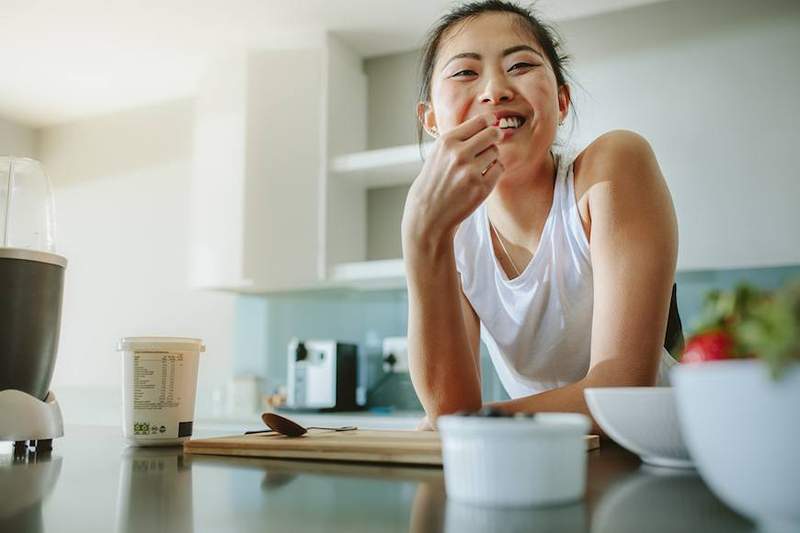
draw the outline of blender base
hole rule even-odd
[[[63,436],[63,420],[60,408],[52,391],[48,392],[44,401],[19,390],[7,389],[0,392],[0,441],[13,441],[15,454],[26,453],[29,447],[38,452],[46,452],[52,450],[52,439]]]

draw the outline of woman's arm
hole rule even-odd
[[[461,410],[475,410],[481,407],[480,378],[477,351],[477,318],[471,308],[466,310],[456,268],[453,240],[458,226],[490,193],[503,169],[497,158],[496,143],[502,135],[496,125],[496,117],[488,115],[471,118],[438,138],[432,152],[409,191],[402,222],[402,243],[408,283],[409,307],[408,337],[409,341],[409,365],[412,381],[430,422],[435,425],[437,416]]]
[[[590,242],[594,292],[590,368],[585,378],[573,384],[539,394],[496,404],[501,409],[511,411],[571,411],[589,414],[583,395],[584,388],[608,386],[650,386],[655,384],[664,336],[677,256],[677,226],[671,198],[655,157],[647,141],[633,132],[614,131],[600,137],[585,150],[576,173],[586,178],[591,232]]]
[[[409,367],[413,384],[427,415],[428,424],[435,427],[436,419],[440,415],[462,410],[478,410],[481,406],[479,347],[479,324],[478,319],[462,292],[456,271],[453,251],[451,245],[437,254],[413,254],[405,257],[408,267],[409,316],[408,332],[409,344]]]

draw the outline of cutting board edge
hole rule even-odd
[[[335,461],[362,463],[401,464],[411,465],[442,466],[441,455],[430,455],[420,456],[411,454],[407,455],[397,455],[389,456],[374,454],[366,457],[359,453],[327,452],[325,457],[309,457],[308,451],[280,450],[257,448],[222,448],[204,447],[188,449],[184,445],[184,452],[196,455],[206,455],[284,459],[327,462]]]
[[[243,435],[226,435],[226,436],[195,439],[186,440],[183,445],[183,449],[197,449],[205,447],[208,443],[212,442],[222,448],[233,448],[241,446],[243,439],[252,440],[254,446],[258,441],[253,437],[247,437]],[[600,437],[596,434],[588,434],[583,437],[587,445],[587,450],[592,450],[600,447]],[[440,439],[433,441],[418,443],[411,443],[405,442],[401,444],[404,446],[411,446],[423,448],[430,445],[432,443],[436,443],[436,447],[439,448]],[[376,441],[364,439],[360,442],[372,444]],[[248,449],[251,444],[248,443]]]
[[[214,439],[198,439],[184,443],[184,450],[189,451],[210,448],[230,450],[262,450],[267,442],[252,438],[230,437],[223,437]],[[269,450],[301,451],[305,453],[329,453],[332,445],[330,441],[287,439],[276,439],[269,442]],[[406,442],[398,443],[398,447],[402,449],[402,453],[440,453],[441,449],[440,442],[429,442],[412,443]],[[365,453],[383,453],[387,442],[378,440],[361,440],[357,442],[359,450]],[[346,447],[351,443],[334,443],[334,445]]]

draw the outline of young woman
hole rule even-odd
[[[436,140],[408,194],[402,225],[403,248],[409,287],[409,346],[411,378],[432,427],[441,414],[482,408],[479,343],[483,339],[510,400],[492,405],[505,412],[566,411],[589,414],[582,391],[587,387],[655,385],[664,381],[666,371],[674,362],[667,351],[683,341],[674,300],[674,278],[677,250],[676,221],[670,194],[649,143],[635,132],[613,131],[600,136],[577,155],[555,148],[557,132],[570,113],[571,100],[561,53],[550,29],[525,9],[499,0],[466,4],[444,17],[431,33],[424,51],[418,116],[423,129]]]

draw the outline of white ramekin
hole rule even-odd
[[[448,497],[455,501],[471,504],[512,507],[563,503],[581,499],[585,493],[586,475],[586,445],[584,437],[590,426],[589,417],[574,413],[541,413],[532,418],[491,417],[450,415],[440,417],[438,423],[443,443],[443,456],[445,480]]]

